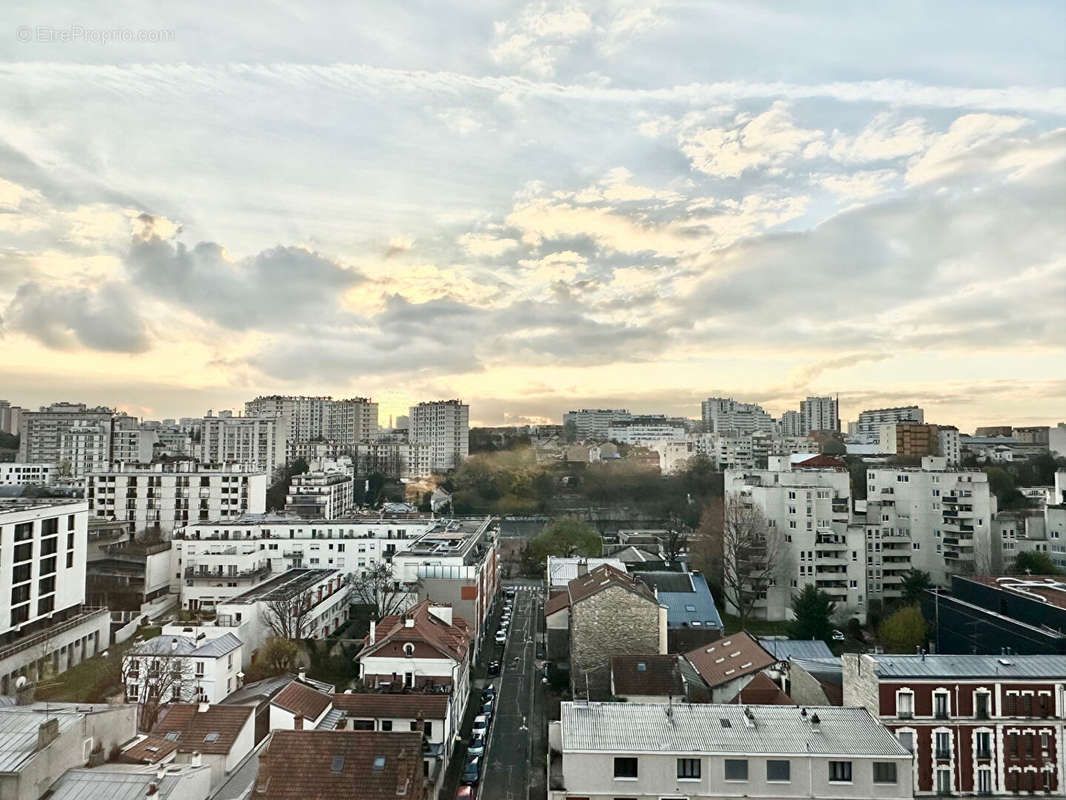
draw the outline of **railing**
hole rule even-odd
[[[105,607],[86,607],[76,616],[70,619],[51,626],[44,630],[29,636],[25,639],[7,646],[0,649],[0,661],[29,648],[45,643],[62,633],[83,624],[94,615],[106,614],[110,621],[110,611]]]

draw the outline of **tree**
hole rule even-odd
[[[1001,467],[988,467],[984,470],[987,475],[990,490],[996,495],[999,510],[1014,510],[1027,508],[1031,505],[1029,501],[1016,487],[1015,479],[1012,473]]]
[[[598,532],[588,523],[573,517],[567,517],[553,522],[529,542],[530,555],[538,564],[543,565],[549,555],[556,556],[602,556],[602,539]]]
[[[1061,572],[1054,564],[1048,554],[1035,551],[1022,551],[1014,559],[1011,571],[1014,574],[1043,575],[1057,575]]]
[[[263,611],[264,619],[274,636],[293,640],[306,638],[310,632],[312,597],[310,590],[293,594],[287,597],[281,597],[268,601]]]
[[[292,464],[285,466],[278,471],[279,477],[267,490],[266,497],[268,511],[279,511],[284,509],[292,477],[305,473],[310,469],[305,459],[300,458],[295,460]]]
[[[272,636],[259,648],[257,663],[261,665],[263,672],[263,677],[267,677],[293,671],[299,663],[300,651],[299,645],[294,641],[276,636]]]
[[[757,602],[774,583],[782,566],[783,556],[780,535],[769,527],[760,509],[735,497],[731,497],[724,501],[718,500],[709,504],[703,516],[698,534],[698,558],[722,588],[722,592],[728,606],[735,610],[743,629]]]
[[[835,438],[828,438],[823,443],[821,449],[822,454],[837,456],[838,455],[845,455],[847,451],[846,445],[841,441]]]
[[[679,561],[688,548],[688,534],[678,523],[677,519],[672,517],[670,527],[662,538],[661,542],[664,558],[667,562],[675,562]]]
[[[910,605],[920,603],[925,593],[932,585],[929,573],[918,569],[912,569],[903,575],[903,582],[901,587],[902,593],[902,600],[905,604]]]
[[[793,596],[791,606],[795,618],[789,625],[790,636],[797,639],[830,641],[833,629],[832,618],[835,604],[828,593],[818,589],[812,584],[807,584],[799,593]]]
[[[147,731],[154,727],[163,705],[173,702],[190,702],[198,697],[196,677],[192,660],[183,657],[157,654],[140,654],[131,651],[122,661],[122,678],[125,689],[127,702],[138,703],[139,729]]]
[[[398,612],[403,608],[410,592],[415,591],[418,585],[405,585],[396,581],[393,575],[391,564],[380,562],[369,568],[351,582],[354,603],[371,607],[375,622]]]
[[[915,605],[910,605],[899,609],[881,624],[880,637],[887,652],[902,653],[914,653],[916,649],[924,645],[926,639],[927,625],[919,607]]]

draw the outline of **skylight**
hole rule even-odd
[[[386,762],[386,757],[382,755],[383,756],[376,756],[373,763],[373,770],[383,770],[385,766]]]

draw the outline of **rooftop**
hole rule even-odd
[[[371,656],[389,643],[398,642],[425,642],[452,660],[462,661],[468,651],[472,636],[469,625],[464,618],[452,615],[452,625],[447,623],[429,611],[433,603],[426,599],[402,613],[385,617],[375,626],[375,640],[373,644],[369,643],[369,635],[365,638],[367,643],[357,657],[361,658]]]
[[[200,640],[189,636],[159,635],[133,646],[130,651],[130,655],[149,656],[175,656],[199,658],[217,658],[225,655],[242,646],[242,642],[232,633],[228,632],[220,637]]]
[[[338,574],[338,570],[325,569],[292,568],[261,583],[242,593],[224,601],[227,604],[249,604],[261,601],[286,600],[312,588],[334,574]]]
[[[1042,603],[1062,609],[1066,609],[1066,580],[1061,576],[974,576],[961,578],[966,580],[970,580]]]
[[[197,704],[174,703],[163,706],[158,719],[151,733],[177,743],[180,752],[198,751],[207,754],[229,754],[240,733],[255,711],[254,707],[237,705],[211,705],[204,708]]]
[[[271,704],[309,720],[315,720],[331,706],[331,696],[297,682],[293,681],[272,699]]]
[[[590,703],[565,701],[560,709],[563,751],[618,753],[678,753],[796,755],[848,755],[910,758],[910,753],[865,708],[817,707],[805,708],[779,705]]]
[[[624,655],[616,655],[611,657],[611,667],[613,691],[616,696],[624,696],[635,695],[684,697],[685,689],[679,665],[679,655],[648,655],[644,656]]]
[[[87,501],[80,499],[56,498],[0,498],[0,514],[33,511],[42,511],[58,507],[83,504]]]
[[[693,665],[710,687],[719,686],[746,674],[759,671],[782,660],[771,655],[751,636],[743,631],[685,653],[684,657]]]
[[[689,627],[723,629],[723,622],[714,602],[713,596],[703,575],[698,573],[656,572],[636,572],[637,577],[654,588],[659,602],[668,608],[668,627],[674,628]]]
[[[949,677],[954,678],[1013,677],[1021,679],[1066,679],[1066,655],[1012,655],[1006,656],[984,655],[906,655],[872,654],[862,657],[875,660],[880,678],[892,678]]]
[[[333,705],[350,717],[369,718],[389,717],[402,719],[407,718],[416,719],[420,716],[424,719],[445,719],[448,711],[449,697],[441,694],[420,694],[342,693],[333,695]]]
[[[482,535],[489,527],[492,522],[492,516],[478,519],[462,519],[440,520],[429,530],[413,541],[408,548],[395,554],[394,558],[410,556],[418,557],[433,556],[460,556],[464,558],[482,541]]]
[[[780,660],[786,660],[794,658],[833,658],[832,652],[826,643],[820,640],[803,640],[769,637],[759,637],[758,642],[766,651]]]
[[[610,586],[620,587],[642,596],[653,602],[657,602],[653,591],[644,583],[631,576],[623,570],[619,570],[609,565],[603,565],[591,571],[586,575],[577,577],[568,583],[568,593],[570,605],[581,601],[601,591]]]
[[[579,565],[584,563],[589,571],[605,564],[612,566],[617,569],[623,571],[627,568],[624,563],[618,559],[609,558],[562,557],[551,556],[547,557],[547,572],[550,586],[563,587],[579,575]]]
[[[0,773],[18,772],[38,753],[38,735],[41,724],[51,719],[58,720],[59,734],[74,727],[88,714],[112,712],[121,707],[104,705],[48,703],[38,701],[27,705],[11,705],[0,708]]]
[[[170,765],[163,777],[159,779],[155,767],[141,767],[111,764],[89,769],[83,768],[67,770],[52,788],[49,800],[140,800],[149,796],[156,800],[184,800],[191,790],[187,780],[199,773],[204,774],[206,784],[210,766]]]
[[[748,705],[796,705],[766,673],[758,673],[741,691],[734,701]]]

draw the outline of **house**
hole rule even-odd
[[[989,656],[985,655],[901,655],[844,653],[844,705],[862,705],[882,721],[915,757],[912,779],[915,795],[950,794],[1012,795],[1023,792],[1062,795],[1063,721],[1063,686],[1066,681],[1066,655]]]
[[[206,765],[167,765],[164,770],[153,766],[136,766],[125,764],[106,764],[89,769],[83,768],[68,770],[54,786],[48,800],[123,800],[142,797],[154,800],[206,800],[211,793],[210,770]]]
[[[734,699],[742,689],[762,671],[779,663],[780,659],[773,656],[760,646],[757,640],[745,632],[738,632],[726,638],[684,653],[683,657],[694,668],[710,689],[712,703],[728,702]]]
[[[16,800],[45,797],[67,770],[104,762],[109,753],[136,735],[136,710],[133,706],[115,705],[92,705],[26,701],[32,694],[26,687],[21,690],[15,705],[0,706],[0,798]]]
[[[295,681],[331,696],[335,689],[334,685],[311,679],[301,670],[298,674],[286,673],[246,684],[227,697],[222,702],[227,705],[241,705],[252,706],[255,710],[255,740],[257,744],[265,738],[271,729],[270,722],[271,702],[273,698]]]
[[[616,655],[611,657],[611,695],[627,702],[708,702],[709,690],[694,669],[678,655],[656,655]]]
[[[565,591],[570,581],[595,569],[606,564],[611,566],[620,571],[626,571],[626,565],[618,559],[577,556],[548,556],[546,562],[546,578],[550,594],[561,591]]]
[[[732,702],[748,705],[798,705],[764,672],[760,672],[753,677],[738,694]]]
[[[724,626],[712,594],[704,576],[698,572],[658,570],[639,570],[631,573],[652,588],[658,601],[667,607],[667,640],[668,652],[681,653],[715,641],[722,636]]]
[[[237,767],[254,747],[254,709],[250,706],[195,704],[180,703],[164,706],[150,734],[177,744],[176,763],[192,763],[201,758],[210,769],[212,787],[219,786],[227,774]]]
[[[280,730],[272,733],[270,742],[260,755],[258,773],[251,796],[255,800],[347,800],[356,796],[361,800],[421,800],[425,797],[421,763],[422,737],[418,732],[387,733],[364,731]]]
[[[197,637],[168,635],[157,636],[132,646],[123,657],[123,671],[127,702],[134,703],[143,702],[150,697],[162,697],[164,702],[193,702],[218,703],[240,686],[242,660],[241,656],[242,642],[232,633],[227,632],[221,637],[209,639],[201,634]]]
[[[604,565],[570,581],[566,593],[549,599],[544,610],[550,643],[560,649],[563,638],[557,634],[562,629],[567,630],[569,643],[571,691],[576,695],[606,698],[610,691],[610,658],[615,655],[664,654],[667,648],[667,608],[658,602],[653,591],[644,583],[613,567]]]
[[[794,702],[803,705],[843,705],[843,666],[841,657],[832,656],[827,658],[807,658],[793,657],[785,664],[787,692]]]
[[[360,678],[368,688],[392,691],[435,691],[449,696],[451,719],[463,719],[470,689],[469,684],[472,633],[466,620],[453,614],[450,606],[432,604],[427,599],[399,614],[386,617],[376,624],[372,623],[362,649],[356,656]]]
[[[332,698],[330,694],[322,692],[296,681],[292,681],[270,701],[269,726],[271,731],[280,729],[291,730],[313,729],[319,725],[332,707]]]
[[[703,704],[563,702],[560,721],[549,723],[549,800],[580,797],[689,798],[848,798],[852,800],[910,798],[911,754],[864,708],[813,708]]]

